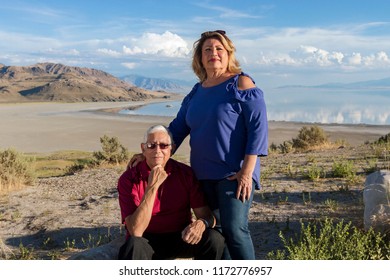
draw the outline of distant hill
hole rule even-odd
[[[187,94],[191,89],[195,82],[190,82],[179,80],[174,80],[157,78],[153,78],[136,75],[128,75],[121,78],[122,80],[130,83],[138,87],[149,90],[158,91],[162,91],[176,93]]]
[[[20,102],[43,101],[76,102],[118,101],[130,101],[143,100],[151,98],[158,98],[169,97],[170,94],[145,90],[121,80],[103,71],[90,68],[83,68],[51,63],[40,63],[29,66],[6,66],[0,63],[0,102]]]

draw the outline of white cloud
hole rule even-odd
[[[255,15],[248,13],[242,12],[237,9],[231,9],[226,7],[226,4],[225,6],[221,6],[213,5],[212,4],[207,2],[207,3],[198,2],[194,5],[207,9],[207,11],[214,11],[218,13],[216,16],[220,18],[225,19],[225,18],[229,20],[236,19],[238,19],[260,18],[260,16],[259,15]]]
[[[142,49],[136,46],[131,49],[131,48],[124,46],[123,47],[123,53],[127,55],[145,54],[148,52],[146,50],[142,50]]]
[[[354,65],[360,65],[362,62],[362,57],[360,53],[353,53],[348,59],[349,64]]]
[[[70,50],[65,52],[65,54],[76,56],[79,56],[80,54],[80,52],[76,49],[72,49]]]
[[[338,64],[342,64],[343,60],[344,56],[345,57],[343,53],[339,52],[335,51],[337,52],[333,52],[331,58],[335,60]]]
[[[383,51],[382,51],[378,53],[377,54],[376,56],[378,61],[389,62],[389,58],[387,54]]]
[[[133,69],[136,68],[137,64],[138,63],[132,63],[128,62],[130,63],[122,63],[120,64],[129,69]]]
[[[363,58],[363,61],[365,65],[372,66],[385,66],[390,64],[390,61],[388,55],[383,51],[381,51],[379,52]]]
[[[268,51],[270,52],[263,51],[257,55],[256,63],[262,65],[266,65],[270,67],[277,65],[291,66],[296,67],[307,67],[311,68],[316,67],[335,67],[340,66],[340,69],[351,67],[360,67],[371,66],[375,67],[384,66],[390,66],[390,58],[386,52],[382,51],[375,53],[370,53],[364,56],[361,52],[344,53],[340,51],[323,49],[313,46],[302,45],[298,48],[287,53],[282,52]],[[244,56],[246,62],[250,61]]]
[[[130,42],[130,46],[123,46],[122,50],[125,55],[135,55],[139,54],[150,55],[161,55],[167,57],[186,57],[191,51],[188,49],[186,41],[179,36],[168,31],[167,31],[162,34],[150,33],[145,33],[139,38],[135,38]]]
[[[104,55],[112,57],[117,57],[121,56],[121,53],[114,50],[109,49],[105,48],[100,48],[102,49],[98,49],[97,52]]]

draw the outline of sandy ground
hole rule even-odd
[[[101,146],[99,140],[101,136],[105,135],[118,137],[121,143],[128,147],[129,151],[135,152],[139,151],[139,144],[142,140],[143,134],[150,125],[159,123],[168,124],[172,119],[171,117],[139,116],[126,116],[100,111],[104,109],[112,108],[116,109],[145,104],[146,102],[99,102],[97,103],[35,103],[13,104],[0,104],[0,149],[14,148],[22,152],[31,152],[46,153],[61,150],[73,150],[94,151],[99,150]],[[352,145],[362,144],[366,141],[372,141],[390,132],[390,126],[360,125],[343,125],[333,124],[323,125],[317,124],[325,130],[332,140],[343,139]],[[279,144],[284,141],[296,137],[302,126],[311,124],[269,121],[269,143]],[[188,142],[182,145],[176,154],[189,154]]]
[[[103,135],[114,136],[118,137],[121,143],[127,147],[131,151],[135,152],[140,150],[139,143],[142,141],[143,135],[147,128],[157,123],[168,124],[171,118],[165,117],[131,116],[126,116],[113,113],[106,113],[98,110],[113,108],[126,108],[130,106],[142,105],[148,102],[104,102],[100,103],[40,103],[18,104],[0,104],[0,148],[14,148],[22,152],[31,153],[29,152],[46,153],[61,150],[71,150],[94,151],[99,150],[101,147],[99,140]],[[188,152],[188,145],[182,145],[187,148],[183,153]],[[165,102],[168,100],[160,100]]]

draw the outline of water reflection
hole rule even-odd
[[[265,95],[268,108],[268,115],[270,120],[285,121],[296,121],[326,123],[355,124],[363,123],[368,124],[390,124],[390,115],[389,111],[390,99],[390,93],[385,90],[373,90],[369,91],[363,90],[339,90],[304,88],[285,90],[284,88],[271,91]]]
[[[321,123],[358,124],[362,123],[369,124],[390,124],[390,92],[388,89],[352,90],[305,88],[281,88],[277,89],[268,90],[265,95],[269,120],[282,121],[291,121]],[[168,102],[151,104],[132,110],[122,110],[120,114],[158,115],[156,116],[175,116],[180,107],[181,101]]]

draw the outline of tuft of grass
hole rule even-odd
[[[310,165],[307,170],[305,176],[306,177],[310,180],[313,181],[317,181],[322,177],[324,177],[324,173],[325,173],[322,167],[318,166],[315,162],[314,164]]]
[[[17,259],[22,260],[32,260],[36,259],[35,255],[34,254],[34,248],[29,248],[25,246],[21,243],[19,245],[19,256],[18,254]]]
[[[336,200],[330,199],[326,199],[324,202],[324,206],[328,208],[333,211],[336,211],[338,206],[338,202]]]
[[[84,238],[84,236],[81,240],[85,248],[88,249],[94,248],[100,246],[109,242],[113,239],[110,238],[112,237],[108,229],[108,233],[103,235],[104,234],[99,234],[96,236],[89,234],[87,238]]]
[[[354,165],[354,162],[350,161],[335,161],[332,166],[332,173],[333,177],[340,178],[347,178],[351,179],[355,177],[356,175],[356,169]]]
[[[303,204],[306,205],[311,203],[312,201],[311,197],[311,193],[309,192],[302,192],[302,196]]]
[[[65,241],[63,241],[65,247],[65,251],[70,251],[74,250],[76,246],[76,242],[75,239],[69,240],[68,236]]]

